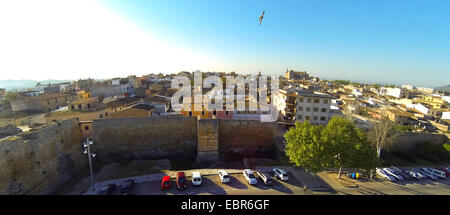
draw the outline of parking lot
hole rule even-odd
[[[284,194],[304,194],[303,184],[293,176],[287,181],[274,180],[272,185],[265,185],[258,177],[258,184],[254,185],[250,185],[245,180],[242,174],[230,174],[230,183],[222,183],[217,175],[208,175],[202,177],[202,183],[199,187],[192,184],[190,175],[185,177],[188,183],[188,188],[182,192],[176,188],[175,178],[172,178],[171,187],[168,191],[161,191],[161,181],[152,181],[140,183],[136,183],[134,192],[132,193],[135,195],[209,195],[249,194],[277,194],[275,195]],[[117,195],[121,194],[117,188],[113,195]]]
[[[391,182],[378,178],[357,180],[351,179],[352,183],[358,185],[354,187],[347,187],[340,184],[333,178],[324,172],[318,173],[316,178],[307,178],[305,173],[300,170],[290,169],[286,169],[289,176],[289,180],[285,182],[274,178],[272,185],[265,185],[261,179],[257,176],[258,184],[254,185],[250,185],[246,180],[240,170],[235,170],[229,172],[230,178],[230,183],[222,183],[218,175],[206,170],[209,174],[202,175],[202,184],[198,186],[194,186],[191,181],[191,173],[186,172],[186,179],[188,186],[186,190],[181,191],[176,188],[175,178],[171,177],[171,186],[169,190],[165,191],[161,191],[161,175],[153,175],[150,180],[137,180],[134,189],[133,195],[287,195],[291,194],[298,195],[395,195],[450,195],[450,178],[433,180],[433,179],[408,180]],[[321,190],[317,190],[313,188],[304,190],[304,184],[313,185],[312,181],[321,182],[316,184],[325,184],[327,189]],[[111,194],[116,195],[120,195],[120,189],[119,187]],[[88,191],[86,194],[93,194]],[[116,182],[117,186],[121,184]]]

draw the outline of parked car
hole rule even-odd
[[[101,188],[97,194],[100,195],[110,195],[114,192],[116,188],[116,184],[107,184],[105,185]]]
[[[431,168],[422,168],[422,170],[426,172],[434,175],[439,178],[444,179],[446,178],[445,172]]]
[[[258,175],[264,183],[266,185],[272,185],[273,183],[273,181],[270,175],[266,173],[261,172],[257,172]]]
[[[430,178],[434,180],[438,179],[438,177],[437,177],[433,174],[426,172],[425,171],[416,169],[416,171],[425,176],[428,178]]]
[[[220,179],[222,183],[226,183],[230,182],[230,177],[226,171],[224,170],[219,170],[218,173]]]
[[[170,176],[164,176],[162,179],[161,185],[161,189],[164,190],[169,190],[171,185],[171,180]]]
[[[257,184],[257,180],[252,170],[248,169],[244,169],[243,174],[244,177],[249,184],[253,185]]]
[[[187,184],[184,172],[177,172],[176,177],[176,181],[177,189],[182,190],[188,189],[187,188]]]
[[[202,178],[200,172],[192,172],[192,184],[196,186],[202,185],[201,184],[202,182]]]
[[[388,174],[389,174],[395,178],[396,180],[403,181],[404,179],[401,175],[397,174],[396,171],[393,170],[389,168],[383,168],[384,171]]]
[[[133,180],[128,180],[124,181],[121,185],[121,191],[120,189],[121,194],[126,195],[132,194],[134,190],[135,185],[135,181]]]
[[[402,170],[401,169],[394,166],[392,166],[389,168],[393,170],[398,174],[399,174],[406,180],[407,180],[411,179],[411,175]]]
[[[396,179],[392,176],[387,173],[382,169],[380,168],[376,168],[376,174],[383,179],[389,181],[395,181]]]
[[[446,169],[448,168],[440,167],[437,167],[433,168],[441,171],[443,171],[446,175],[446,177],[450,177],[450,170]]]
[[[427,176],[420,172],[421,171],[417,169],[414,169],[410,170],[410,171],[415,173],[418,179],[423,179],[427,178]]]
[[[424,176],[415,171],[411,170],[407,171],[404,171],[408,174],[409,174],[412,179],[417,180],[425,178]]]
[[[274,177],[280,179],[284,181],[287,181],[289,178],[286,172],[287,171],[285,171],[282,169],[278,168],[274,168],[273,170],[274,174]]]

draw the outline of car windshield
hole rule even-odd
[[[229,176],[227,175],[223,175],[223,178],[229,178]]]
[[[287,177],[287,175],[286,174],[282,174],[282,177]]]
[[[183,177],[179,177],[178,182],[180,183],[184,183],[185,182],[185,178]]]
[[[162,184],[167,185],[171,182],[167,181],[163,181],[165,182]]]
[[[249,178],[255,178],[255,177],[251,172],[249,175]]]

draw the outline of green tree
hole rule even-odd
[[[310,125],[308,121],[301,123],[296,123],[284,136],[286,140],[285,152],[288,157],[290,162],[296,166],[305,168],[308,171],[317,172],[321,170],[325,167],[324,152],[324,144],[322,143],[321,132],[323,130],[323,126],[316,126]]]
[[[327,160],[330,167],[339,167],[338,178],[341,178],[342,168],[358,168],[371,169],[376,166],[374,155],[376,158],[375,151],[370,146],[370,144],[363,132],[351,121],[346,118],[340,117],[332,117],[325,129],[322,132],[322,141],[326,144],[325,148],[326,150],[325,155],[328,156]]]

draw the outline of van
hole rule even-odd
[[[202,185],[201,184],[202,182],[202,178],[200,172],[192,172],[192,184],[196,186]]]

